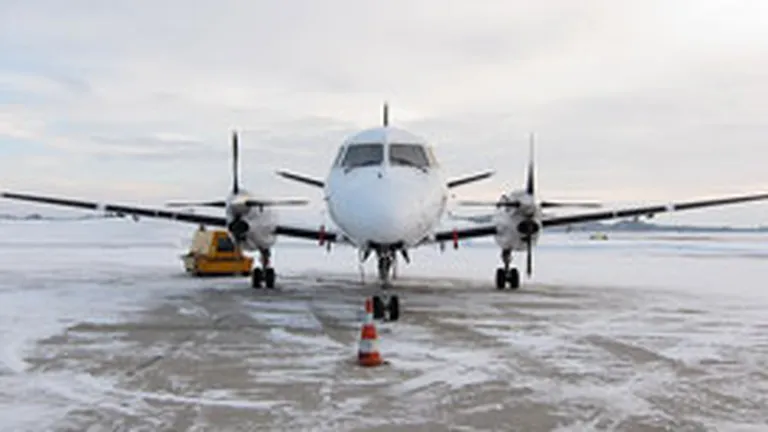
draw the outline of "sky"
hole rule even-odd
[[[630,204],[768,191],[768,80],[768,2],[760,0],[598,0],[496,1],[406,0],[181,1],[104,2],[100,1],[3,0],[0,11],[0,189],[154,205],[173,200],[220,198],[230,186],[229,138],[233,128],[241,132],[242,178],[249,191],[269,197],[306,197],[320,203],[320,192],[275,176],[281,167],[323,178],[341,140],[359,129],[379,125],[382,101],[390,102],[391,123],[425,137],[435,148],[449,177],[494,168],[495,178],[456,190],[457,198],[492,198],[523,183],[529,133],[535,133],[538,188],[541,198],[585,200]],[[748,225],[768,224],[768,204],[747,204],[660,217],[659,222]],[[3,201],[0,212],[30,208]]]

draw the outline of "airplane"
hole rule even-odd
[[[492,236],[501,251],[502,266],[496,268],[495,279],[497,289],[517,289],[520,285],[519,271],[511,266],[512,252],[526,252],[526,274],[532,274],[532,251],[545,228],[584,222],[642,216],[768,199],[768,193],[756,193],[710,199],[554,216],[543,214],[541,203],[536,202],[533,153],[528,164],[525,189],[503,198],[492,222],[440,231],[437,227],[445,214],[450,190],[488,178],[495,174],[492,170],[451,178],[446,177],[430,143],[416,134],[389,125],[388,105],[384,103],[382,125],[352,134],[342,142],[324,180],[286,170],[277,170],[278,176],[321,190],[327,211],[337,228],[330,230],[323,226],[311,228],[281,224],[273,208],[280,206],[305,204],[301,199],[258,199],[240,187],[238,177],[238,142],[236,132],[232,137],[233,187],[226,199],[195,203],[170,203],[175,206],[201,205],[226,209],[222,217],[128,205],[105,203],[16,192],[1,192],[2,198],[154,218],[226,228],[235,242],[245,250],[260,252],[260,266],[253,269],[251,279],[253,288],[274,288],[276,276],[270,262],[270,252],[279,236],[310,240],[329,248],[331,244],[348,244],[358,250],[358,258],[362,264],[375,253],[378,263],[378,279],[383,293],[390,287],[394,264],[399,253],[407,264],[412,249],[435,243],[442,248],[449,241],[457,250],[460,240]],[[374,315],[379,319],[388,311],[391,321],[399,317],[399,301],[396,295],[391,295],[386,305],[380,296],[374,296]]]

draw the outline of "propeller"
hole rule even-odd
[[[232,131],[232,171],[233,179],[232,192],[234,195],[238,194],[240,190],[239,183],[239,150],[238,135],[236,131]]]
[[[543,208],[567,207],[590,208],[598,208],[602,207],[602,203],[590,202],[571,202],[549,201],[543,201],[539,204]]]
[[[526,275],[530,278],[532,274],[533,258],[532,238],[528,235],[526,238],[526,246],[527,250],[526,261]]]
[[[535,176],[534,153],[534,136],[532,132],[529,137],[529,161],[526,186],[526,193],[531,197],[533,202],[535,203]],[[532,235],[533,234],[529,233],[525,236],[526,248],[526,275],[530,278],[532,271],[533,254]]]
[[[535,181],[534,174],[534,136],[532,132],[529,137],[529,163],[527,176],[526,189],[527,194],[533,197],[535,194],[535,186],[534,188]]]
[[[267,199],[263,200],[257,199],[248,199],[237,203],[249,207],[259,207],[282,206],[299,206],[308,204],[310,201],[303,199]],[[193,207],[197,206],[206,207],[218,207],[223,208],[227,205],[226,201],[220,200],[214,200],[216,201],[198,202],[171,202],[166,204],[167,207]]]

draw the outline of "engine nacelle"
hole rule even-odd
[[[232,235],[236,242],[240,243],[246,241],[248,233],[250,229],[250,224],[242,218],[237,218],[229,222],[227,227],[229,231]]]
[[[537,220],[531,219],[524,219],[517,223],[517,231],[520,235],[525,237],[537,235],[541,229],[541,224]]]
[[[530,238],[532,243],[536,244],[542,228],[541,222],[536,218],[526,217],[520,214],[512,213],[501,211],[496,215],[495,220],[497,227],[497,233],[495,240],[499,247],[503,249],[522,251],[527,250],[526,239]]]
[[[273,246],[276,240],[275,230],[276,224],[276,219],[273,210],[267,208],[263,209],[252,208],[244,214],[230,216],[227,226],[228,230],[237,244],[245,250],[254,250],[267,249]]]

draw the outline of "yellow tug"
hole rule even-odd
[[[221,275],[249,275],[253,264],[253,258],[247,256],[234,244],[226,231],[220,230],[207,231],[203,225],[195,232],[192,244],[188,253],[181,256],[186,272],[198,276]]]

